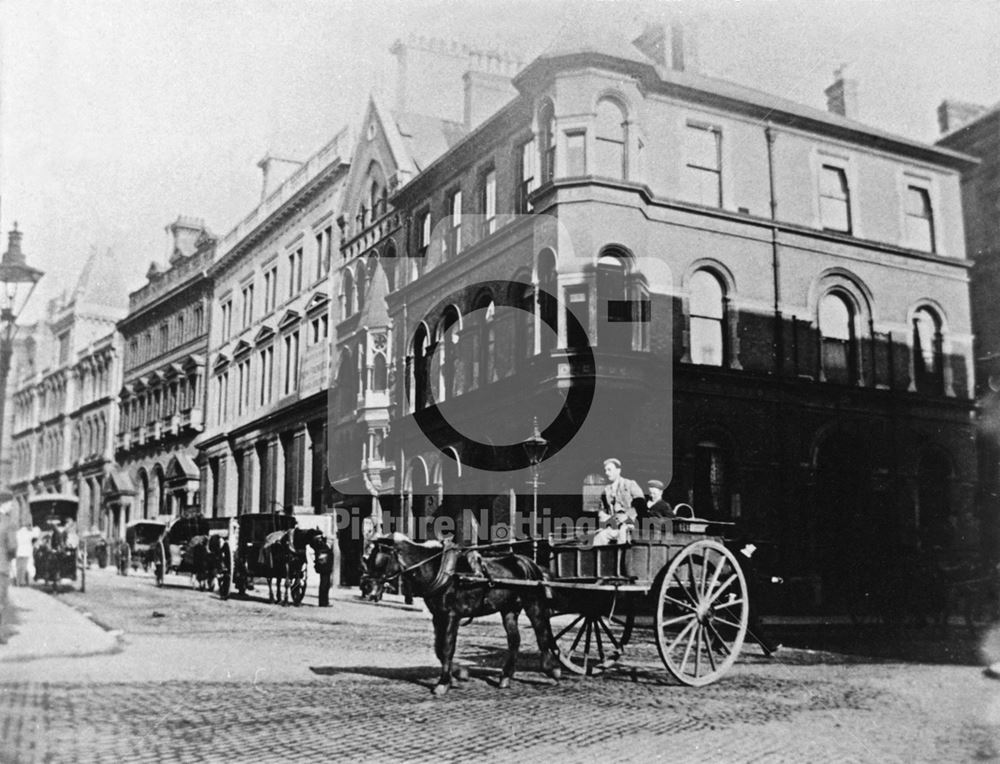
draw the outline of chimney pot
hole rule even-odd
[[[986,112],[988,107],[978,104],[950,99],[943,100],[937,110],[940,132],[944,134],[958,129],[973,121]]]
[[[850,119],[858,119],[858,82],[854,79],[845,77],[846,64],[834,71],[835,81],[825,89],[828,111]]]

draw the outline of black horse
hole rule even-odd
[[[205,535],[199,535],[191,539],[185,551],[185,556],[190,562],[190,569],[196,585],[200,591],[213,591],[215,580],[217,574],[217,556],[213,552],[213,536]]]
[[[292,587],[297,585],[299,593],[304,590],[306,567],[306,549],[311,546],[317,555],[329,553],[329,544],[320,529],[304,529],[295,527],[284,531],[278,531],[268,534],[258,554],[258,563],[264,572],[268,585],[269,602],[277,602],[287,606]],[[293,595],[293,604],[299,605],[302,597]],[[276,579],[277,599],[272,588],[272,579]],[[285,583],[283,598],[281,587],[282,579]]]
[[[432,614],[435,633],[435,650],[442,667],[440,677],[433,691],[438,696],[445,694],[451,685],[452,667],[460,619],[500,612],[507,636],[509,652],[503,667],[500,688],[508,688],[515,671],[520,641],[517,619],[521,609],[525,611],[535,632],[541,656],[542,671],[557,681],[561,676],[550,626],[547,600],[542,586],[493,586],[493,579],[514,579],[527,582],[544,582],[548,575],[529,558],[514,554],[486,558],[475,552],[465,552],[459,547],[438,542],[414,543],[402,534],[396,533],[374,539],[363,563],[366,596],[378,598],[387,581],[397,577],[407,579],[414,594],[423,597]],[[487,580],[480,582],[460,578],[461,572]]]

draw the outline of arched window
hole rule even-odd
[[[360,312],[364,310],[365,300],[365,295],[367,283],[366,278],[366,269],[364,263],[359,261],[356,266],[355,277],[356,301],[357,311]]]
[[[353,274],[349,268],[345,268],[343,272],[342,291],[343,291],[344,319],[354,314],[354,296],[355,294]]]
[[[627,285],[627,262],[625,256],[616,252],[609,252],[599,257],[597,269],[597,291],[599,324],[598,343],[604,350],[615,352],[632,350],[632,329],[630,304]]]
[[[719,278],[709,270],[702,269],[695,272],[690,279],[690,355],[692,363],[713,366],[722,366],[725,361],[725,294],[723,286]]]
[[[514,357],[519,365],[534,354],[534,327],[535,293],[533,285],[529,283],[515,285],[517,306],[514,339]]]
[[[356,408],[358,389],[358,378],[354,358],[350,350],[345,349],[341,356],[337,379],[338,397],[338,415],[342,417],[350,415]]]
[[[428,336],[426,326],[421,323],[415,333],[411,347],[410,367],[408,376],[409,384],[408,394],[410,410],[415,411],[422,410],[427,404],[429,372],[427,353],[428,349]]]
[[[623,179],[627,177],[626,166],[627,124],[625,115],[620,105],[613,100],[605,98],[598,102],[595,129],[595,171],[597,175],[616,179]]]
[[[555,258],[551,250],[545,250],[540,255],[538,261],[538,280],[539,286],[538,305],[541,320],[539,326],[541,350],[545,352],[552,350],[557,346],[556,326],[558,309],[558,281]]]
[[[499,370],[496,357],[496,328],[495,303],[490,299],[483,316],[483,359],[482,366],[485,383],[491,383],[499,380]]]
[[[555,176],[556,139],[554,109],[552,102],[546,99],[540,110],[538,120],[540,135],[540,147],[542,158],[542,182],[551,181]]]
[[[943,370],[941,320],[935,311],[925,306],[917,309],[914,314],[912,332],[914,383],[918,392],[930,394],[941,394],[943,390]]]
[[[854,307],[848,296],[839,291],[830,291],[821,298],[819,309],[819,327],[821,339],[821,359],[823,378],[827,381],[853,385],[857,380],[857,351],[856,316]]]
[[[437,330],[434,359],[437,370],[436,400],[441,400],[461,394],[465,389],[465,376],[461,361],[462,355],[460,345],[462,323],[457,310],[453,305],[445,309]]]
[[[380,353],[376,353],[373,361],[372,384],[372,390],[375,392],[381,392],[387,390],[388,382],[387,364],[384,354]]]

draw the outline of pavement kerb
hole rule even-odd
[[[98,622],[87,613],[68,603],[59,601],[55,596],[35,587],[10,587],[10,606],[15,615],[11,636],[5,645],[0,646],[0,663],[39,660],[52,658],[83,657],[116,653],[123,649],[123,631],[110,629]]]

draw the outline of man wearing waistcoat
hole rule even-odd
[[[593,545],[603,545],[611,543],[625,543],[628,539],[628,528],[634,526],[638,515],[638,510],[645,507],[645,496],[637,482],[621,476],[621,462],[616,458],[609,458],[604,461],[604,472],[607,483],[601,497],[601,508],[598,513],[600,528],[594,536]]]

